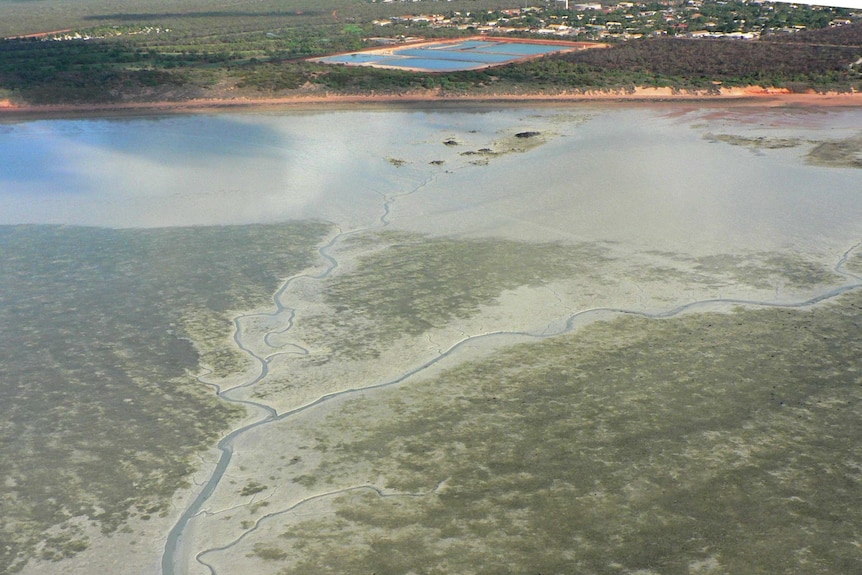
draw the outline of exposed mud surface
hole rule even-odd
[[[478,314],[481,306],[493,304],[502,292],[523,285],[540,286],[556,279],[570,278],[577,273],[594,280],[607,256],[601,247],[594,245],[535,244],[494,239],[466,241],[399,233],[383,233],[353,240],[354,246],[365,252],[351,270],[334,277],[323,286],[321,296],[326,312],[306,318],[298,329],[308,341],[332,350],[332,354],[352,359],[378,355],[385,346],[404,336],[415,337],[437,326]],[[369,251],[368,245],[377,246]]]
[[[862,168],[862,136],[856,136],[840,140],[823,142],[818,144],[810,151],[806,157],[807,161],[815,165],[831,167],[858,168]]]
[[[708,133],[704,135],[704,139],[713,142],[722,142],[732,145],[748,147],[759,149],[776,149],[797,147],[803,143],[801,140],[794,138],[774,138],[762,136],[753,137],[749,137],[727,134],[716,134]]]
[[[748,147],[754,150],[773,150],[785,148],[793,148],[806,145],[811,147],[805,156],[805,161],[810,164],[819,166],[845,168],[862,168],[862,136],[855,136],[833,141],[804,140],[797,138],[785,138],[762,136],[746,136],[730,134],[719,134],[707,133],[702,137],[711,142],[720,142],[736,146]]]
[[[217,575],[232,573],[589,573],[858,572],[859,516],[852,501],[859,487],[860,309],[862,202],[853,173],[840,164],[812,166],[804,155],[822,143],[852,141],[859,112],[785,109],[706,110],[693,105],[685,110],[588,108],[365,111],[32,124],[9,127],[1,141],[14,169],[0,183],[7,221],[79,217],[108,226],[146,226],[157,220],[202,224],[294,219],[295,224],[162,230],[92,228],[71,244],[66,236],[78,228],[51,228],[54,241],[33,240],[34,226],[0,231],[2,370],[12,368],[13,425],[0,462],[15,462],[1,503],[19,505],[30,484],[18,454],[57,455],[57,501],[35,497],[1,518],[25,574],[115,572]],[[49,510],[57,521],[38,527],[21,519]],[[39,428],[18,425],[36,412]]]
[[[350,400],[319,422],[304,421],[297,447],[326,454],[313,473],[333,495],[262,520],[255,530],[226,549],[203,554],[202,560],[217,567],[225,560],[258,573],[366,573],[633,572],[644,573],[771,572],[821,573],[859,571],[860,506],[848,505],[860,490],[862,383],[860,327],[862,296],[854,294],[811,310],[766,309],[689,315],[667,320],[628,317],[594,325],[588,330],[510,349],[411,386]],[[352,477],[355,487],[339,490],[339,478]]]

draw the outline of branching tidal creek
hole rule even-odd
[[[364,391],[396,385],[420,373],[462,349],[466,345],[483,339],[517,337],[538,340],[561,335],[579,328],[586,320],[624,315],[633,315],[654,319],[668,319],[687,312],[709,309],[726,309],[736,306],[789,308],[807,308],[862,287],[862,278],[846,270],[845,265],[852,254],[862,246],[860,241],[842,253],[832,271],[845,278],[845,284],[828,289],[805,300],[794,302],[776,302],[729,298],[707,299],[689,302],[663,311],[649,313],[641,310],[612,307],[599,307],[577,311],[560,320],[558,329],[535,333],[519,331],[496,331],[465,336],[431,359],[407,369],[396,377],[366,386],[346,389],[323,395],[308,403],[280,413],[265,403],[232,397],[232,391],[254,386],[266,378],[273,358],[284,354],[307,355],[310,351],[296,344],[274,347],[270,342],[271,336],[284,334],[293,328],[295,309],[284,302],[290,299],[291,289],[298,280],[325,281],[339,266],[339,261],[330,253],[349,236],[383,228],[389,225],[392,205],[398,198],[417,193],[434,180],[433,176],[420,182],[411,190],[402,194],[383,197],[382,212],[374,224],[366,228],[344,231],[335,226],[337,232],[318,252],[325,266],[317,274],[307,273],[288,278],[273,296],[275,310],[267,314],[258,313],[241,315],[234,319],[234,343],[257,365],[256,374],[245,382],[226,389],[219,385],[205,380],[203,375],[199,377],[200,382],[214,388],[218,396],[225,401],[242,405],[259,414],[256,420],[229,433],[218,442],[220,456],[210,475],[168,534],[161,563],[162,575],[179,575],[187,572],[186,557],[193,555],[198,563],[216,575],[216,569],[205,561],[207,554],[232,548],[257,529],[265,521],[295,511],[307,503],[349,492],[371,490],[381,497],[423,497],[435,492],[441,485],[426,493],[399,493],[386,491],[376,485],[362,484],[313,495],[282,509],[272,511],[260,517],[236,539],[213,548],[197,551],[185,548],[191,543],[185,537],[190,522],[199,515],[223,479],[231,461],[236,440],[253,429],[277,422],[319,406],[335,398]],[[264,346],[277,351],[269,355],[261,355],[249,338],[254,336],[254,330],[243,329],[246,322],[264,317],[278,325],[264,334],[262,340]]]

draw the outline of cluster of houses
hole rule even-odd
[[[84,40],[102,39],[126,35],[127,36],[137,35],[158,34],[170,32],[170,29],[159,26],[147,26],[127,27],[112,26],[110,27],[101,27],[97,29],[86,32],[74,31],[62,31],[36,34],[24,37],[40,37],[48,40],[57,41]]]
[[[615,4],[577,3],[573,0],[554,0],[551,4],[505,10],[472,12],[453,11],[445,14],[435,13],[397,16],[373,21],[377,26],[404,25],[413,28],[454,28],[479,33],[507,34],[528,32],[534,34],[565,37],[569,39],[586,40],[628,39],[646,36],[673,35],[695,38],[722,37],[741,39],[754,39],[765,33],[791,33],[804,29],[804,25],[773,25],[768,14],[748,22],[743,16],[735,17],[731,6],[724,19],[710,18],[702,13],[703,0],[687,0],[684,4],[671,0],[658,0],[649,3],[622,1]],[[829,24],[834,26],[851,23],[850,19],[836,16]],[[825,9],[821,7],[800,7],[799,9]],[[753,4],[764,5],[758,0],[747,0]],[[378,0],[384,2],[392,2],[396,0]],[[861,12],[854,17],[862,18]]]

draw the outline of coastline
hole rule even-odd
[[[332,94],[322,93],[272,97],[205,98],[173,101],[166,101],[44,105],[18,104],[9,100],[0,100],[0,120],[112,114],[131,115],[157,113],[208,113],[226,111],[281,109],[303,110],[325,108],[369,108],[402,104],[422,106],[477,105],[519,105],[612,103],[633,104],[693,103],[704,105],[721,105],[770,107],[814,106],[819,107],[862,107],[862,93],[793,93],[785,89],[752,87],[723,89],[717,94],[704,92],[676,91],[670,88],[638,88],[627,90],[548,93],[452,94],[441,95],[438,91],[407,92],[402,94]]]

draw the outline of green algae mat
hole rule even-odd
[[[194,377],[203,363],[218,373],[245,368],[245,359],[232,348],[230,311],[267,304],[283,277],[310,265],[327,226],[316,224],[128,230],[43,226],[0,227],[0,420],[3,426],[0,438],[0,572],[16,572],[32,556],[55,562],[84,550],[89,544],[80,524],[97,525],[105,534],[119,529],[130,516],[144,518],[167,512],[172,493],[188,484],[190,473],[199,463],[194,454],[210,446],[244,410],[221,401]]]
[[[227,548],[204,553],[201,560],[219,568],[228,557],[256,573],[337,574],[662,573],[850,573],[862,569],[862,484],[862,367],[862,295],[853,293],[812,309],[740,309],[726,313],[689,314],[670,319],[623,317],[536,343],[521,344],[430,379],[348,400],[321,421],[296,424],[307,449],[326,453],[315,473],[320,491],[333,491],[327,502],[316,500],[261,520],[257,528]],[[355,476],[353,488],[339,489],[339,478]]]

